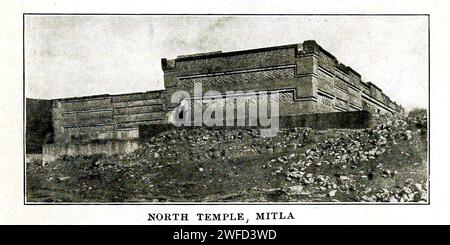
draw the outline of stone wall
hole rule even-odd
[[[165,99],[165,104],[168,114],[179,105],[176,103],[172,104],[170,100],[173,93],[180,90],[186,91],[193,95],[193,89],[195,84],[202,84],[204,93],[213,90],[222,93],[229,91],[276,91],[295,90],[294,95],[299,104],[307,104],[307,101],[313,101],[313,90],[311,87],[313,76],[312,72],[309,67],[302,64],[309,64],[311,60],[309,56],[303,56],[299,54],[299,46],[295,44],[283,46],[225,53],[217,52],[204,54],[184,56],[180,56],[173,60],[162,59],[162,65],[164,73],[165,84],[167,95]],[[280,114],[289,113],[281,109]],[[296,64],[301,64],[302,69],[297,69],[300,67]]]
[[[163,106],[161,97],[162,91],[152,91],[151,92],[115,95],[102,95],[76,98],[60,99],[54,101],[53,110],[53,124],[55,131],[55,141],[59,143],[84,142],[89,142],[95,140],[125,140],[138,138],[138,126],[142,124],[150,124],[161,123],[163,119]]]
[[[197,102],[207,106],[221,106],[232,103],[234,108],[239,104],[244,104],[247,111],[252,104],[263,99],[260,92],[271,93],[278,92],[280,122],[282,127],[299,127],[328,128],[332,127],[343,128],[348,127],[352,128],[367,127],[370,119],[367,115],[367,111],[380,114],[402,112],[402,108],[385,95],[382,90],[372,83],[361,81],[361,75],[349,67],[342,64],[331,54],[312,40],[297,44],[222,53],[217,52],[178,56],[174,59],[161,59],[164,76],[165,90],[119,95],[102,95],[61,99],[43,103],[52,104],[51,115],[43,116],[52,123],[55,144],[44,145],[44,152],[51,158],[61,155],[92,154],[102,153],[107,154],[128,152],[136,148],[136,140],[161,131],[161,125],[168,125],[174,109],[182,104],[190,106]],[[44,129],[36,128],[35,113],[30,105],[30,114],[27,106],[27,139],[27,150],[42,148],[48,123],[42,122]],[[224,94],[231,91],[238,95],[226,98],[202,95],[198,98],[194,98],[194,87],[200,83],[204,93],[212,90]],[[188,92],[189,96],[175,103],[171,103],[172,95],[178,91]],[[50,108],[38,112],[50,114]],[[245,114],[243,118],[248,119],[249,115]],[[234,116],[239,117],[235,109]],[[222,117],[226,118],[225,109]]]
[[[323,103],[323,97],[327,97],[329,109],[333,111],[344,111],[367,110],[371,112],[380,114],[402,112],[402,108],[394,102],[386,95],[377,86],[370,82],[366,83],[361,80],[361,75],[349,67],[342,64],[332,55],[318,45],[318,90],[319,102]]]
[[[280,116],[278,119],[280,128],[307,127],[317,129],[344,128],[349,129],[361,129],[370,127],[372,124],[372,114],[367,111],[350,111],[346,112],[333,112],[323,113],[301,114]],[[165,124],[145,125],[141,125],[139,128],[140,141],[147,141],[152,137],[157,135],[162,132],[181,128],[173,125],[164,123]],[[237,126],[236,120],[232,125],[234,126],[228,126],[224,120],[223,127],[212,126],[210,127],[202,125],[203,126],[183,126],[182,128],[189,129],[193,129],[199,127],[203,127],[216,130],[223,130],[237,128],[268,128],[258,125],[250,127],[248,126]]]
[[[61,143],[47,144],[43,145],[43,150],[42,161],[44,164],[55,160],[59,157],[64,156],[80,156],[101,155],[105,155],[124,154],[132,152],[139,147],[139,142],[136,140],[106,140],[108,141],[88,142],[84,142],[79,144],[71,143]]]
[[[289,102],[289,106],[280,107],[280,116],[296,114],[303,114],[367,110],[373,113],[394,113],[403,109],[393,102],[374,84],[362,82],[360,74],[350,67],[343,65],[331,54],[320,46],[314,41],[306,41],[299,44],[230,52],[216,52],[179,56],[175,59],[170,60],[162,58],[162,65],[166,90],[164,101],[167,117],[179,103],[171,103],[171,97],[174,92],[182,90],[194,95],[194,84],[202,84],[203,93],[212,90],[217,91],[223,94],[228,91],[278,91],[283,94],[285,90],[294,91]]]

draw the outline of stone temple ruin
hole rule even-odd
[[[337,127],[349,127],[356,128],[366,127],[371,114],[392,114],[402,112],[403,108],[394,102],[375,85],[361,80],[361,75],[350,67],[343,65],[331,54],[313,40],[297,44],[231,52],[213,52],[179,56],[174,59],[161,59],[165,90],[116,95],[100,95],[71,98],[56,99],[46,103],[27,98],[27,127],[26,134],[27,154],[42,154],[44,163],[63,155],[111,154],[130,152],[138,147],[146,130],[160,131],[163,125],[169,125],[170,115],[179,104],[171,102],[172,94],[181,89],[193,94],[194,85],[201,83],[204,90],[213,90],[223,93],[227,91],[277,91],[279,95],[279,114],[282,125],[318,127],[326,128]],[[250,103],[259,95],[255,94],[223,99],[225,103]],[[38,119],[28,109],[35,108],[37,104],[49,107],[37,109],[41,112]],[[201,103],[208,103],[222,99],[204,97]],[[42,115],[46,110],[48,115]]]

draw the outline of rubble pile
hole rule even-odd
[[[63,157],[45,166],[30,164],[27,168],[29,198],[44,201],[227,201],[331,201],[404,202],[408,201],[423,202],[427,200],[427,123],[426,113],[420,112],[405,118],[397,117],[379,118],[380,123],[369,129],[351,129],[317,130],[309,128],[294,128],[282,129],[274,138],[261,138],[259,129],[207,129],[203,128],[179,129],[163,132],[151,138],[133,153],[113,156]]]
[[[396,179],[399,171],[390,169],[399,167],[406,169],[419,165],[426,166],[426,157],[420,158],[421,162],[406,162],[411,153],[401,151],[398,159],[402,162],[387,162],[381,157],[387,152],[394,153],[396,149],[405,144],[409,146],[409,150],[415,150],[416,143],[420,144],[420,137],[426,134],[426,116],[421,115],[408,121],[400,118],[385,118],[384,122],[372,128],[363,130],[341,131],[336,135],[307,148],[303,154],[292,154],[288,157],[285,156],[277,159],[273,159],[269,162],[281,162],[286,161],[290,162],[284,174],[286,181],[301,185],[288,192],[294,195],[305,193],[309,196],[322,197],[329,196],[331,201],[340,201],[334,197],[339,194],[347,201],[388,202],[427,201],[426,178],[419,184],[410,178],[403,181],[401,177]],[[394,188],[387,189],[382,185],[377,188],[373,188],[374,178],[388,179],[380,182],[389,182],[388,178],[395,182]],[[273,174],[282,174],[281,169],[276,169]],[[417,149],[419,151],[424,149]]]

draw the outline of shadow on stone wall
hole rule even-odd
[[[371,127],[372,121],[372,114],[367,111],[352,111],[348,112],[342,112],[320,113],[297,115],[281,116],[279,119],[280,128],[307,127],[318,129],[343,128],[354,129],[368,128]],[[141,141],[145,141],[154,136],[162,132],[174,129],[179,128],[171,124],[155,124],[151,125],[139,125],[139,137]],[[182,126],[183,128],[194,129],[192,128],[202,127],[212,129],[221,129],[225,130],[231,128],[265,128],[261,126],[215,126],[211,127],[205,126]],[[235,118],[233,125],[237,125],[237,121]]]

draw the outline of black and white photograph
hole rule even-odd
[[[429,15],[397,15],[207,14],[52,14],[31,13],[23,15],[24,109],[24,204],[203,204],[430,204],[429,147]]]
[[[166,0],[162,1],[126,0],[5,0],[0,3],[0,199],[0,225],[29,225],[29,231],[20,231],[17,237],[27,237],[33,240],[84,242],[90,234],[105,243],[109,237],[118,243],[153,242],[160,239],[171,242],[282,242],[286,241],[330,243],[340,240],[360,242],[395,237],[403,243],[435,235],[423,235],[429,228],[391,229],[392,226],[449,224],[450,187],[448,143],[450,136],[450,96],[448,45],[450,41],[450,3],[443,0],[339,0],[304,1],[300,0]],[[57,228],[47,232],[46,226]]]

